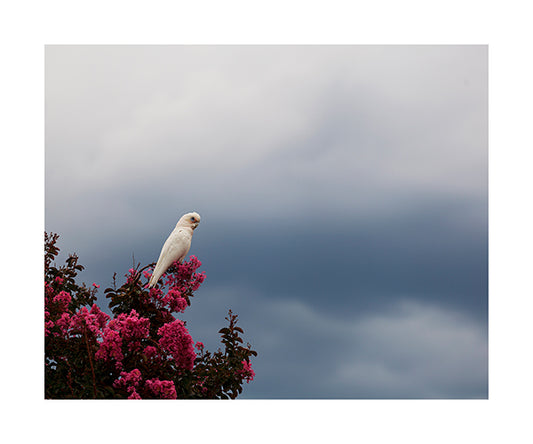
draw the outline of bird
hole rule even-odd
[[[177,223],[174,229],[165,242],[163,246],[158,260],[149,282],[149,288],[155,286],[160,278],[175,261],[182,262],[190,249],[193,232],[198,226],[200,222],[200,215],[195,212],[191,212],[182,216]]]

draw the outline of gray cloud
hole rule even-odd
[[[486,162],[480,162],[486,150],[486,51],[477,47],[335,47],[331,48],[283,47],[144,47],[49,47],[47,51],[47,191],[51,208],[58,199],[75,202],[87,188],[100,195],[102,208],[113,203],[106,196],[111,188],[132,202],[138,193],[152,210],[167,202],[186,203],[192,194],[197,205],[233,212],[247,206],[249,218],[263,217],[273,211],[286,211],[290,214],[313,211],[326,205],[346,210],[345,197],[350,196],[350,210],[368,213],[416,198],[420,193],[478,197],[486,190]],[[70,179],[71,187],[62,186]]]
[[[260,354],[255,361],[258,378],[246,390],[245,396],[252,398],[434,398],[486,398],[488,391],[488,347],[485,326],[453,310],[444,309],[397,295],[390,305],[369,316],[338,317],[323,310],[310,308],[303,300],[276,298],[273,302],[246,286],[214,287],[202,292],[188,316],[191,333],[213,340],[213,332],[198,325],[205,325],[204,315],[212,320],[221,319],[230,306],[240,310],[242,326]],[[217,347],[215,342],[208,342],[211,347]]]
[[[356,345],[352,348],[353,358],[349,361],[340,365],[333,378],[336,383],[339,394],[348,387],[358,391],[362,397],[425,398],[460,397],[486,397],[488,384],[488,348],[485,328],[456,313],[408,302],[403,304],[393,313],[373,316],[365,319],[355,328]]]
[[[345,296],[323,309],[337,313],[364,313],[378,309],[399,293],[450,308],[464,311],[486,322],[487,316],[488,267],[487,226],[480,216],[481,210],[458,203],[440,204],[423,208],[378,221],[344,221],[329,213],[309,219],[299,219],[280,223],[279,218],[255,223],[210,218],[210,213],[204,214],[201,227],[197,230],[191,251],[202,260],[210,281],[227,284],[243,282],[269,294],[301,298],[316,308],[321,306],[323,300],[341,293]],[[96,279],[109,284],[113,271],[123,275],[132,264],[131,257],[144,264],[154,261],[174,222],[171,218],[165,224],[162,220],[160,233],[151,232],[144,235],[134,236],[127,231],[102,233],[102,226],[91,244],[81,248],[75,237],[68,240],[72,247],[64,251],[78,251],[91,273],[84,278],[92,282]],[[317,236],[317,226],[324,232]]]

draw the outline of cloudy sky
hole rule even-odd
[[[345,46],[47,46],[45,54],[46,124],[45,167],[45,229],[60,234],[61,259],[75,251],[86,268],[80,279],[108,287],[114,272],[123,277],[134,261],[146,264],[157,260],[162,244],[182,214],[194,210],[203,216],[190,251],[202,261],[207,278],[184,317],[194,339],[215,351],[228,307],[238,314],[246,338],[260,355],[252,362],[257,378],[245,387],[243,398],[484,398],[488,397],[487,270],[488,145],[487,46]]]

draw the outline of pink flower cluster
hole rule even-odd
[[[139,317],[138,313],[132,309],[129,315],[123,313],[109,322],[108,327],[114,330],[120,331],[123,340],[128,343],[128,347],[130,351],[137,350],[140,348],[140,341],[143,339],[148,337],[149,331],[150,321],[146,318]]]
[[[205,272],[197,273],[196,270],[201,266],[201,262],[194,256],[190,256],[188,261],[183,263],[174,262],[172,265],[176,270],[176,272],[163,274],[161,281],[164,288],[165,286],[169,288],[168,292],[164,295],[162,287],[152,287],[149,291],[149,295],[154,301],[158,301],[162,306],[167,308],[171,312],[179,312],[183,313],[188,306],[186,296],[189,296],[198,289],[205,279]],[[150,279],[153,270],[146,270],[142,272],[146,279]],[[135,275],[135,270],[130,269],[130,277]]]
[[[137,271],[133,268],[131,268],[127,271],[130,273],[126,276],[127,278],[127,283],[132,283],[135,279],[137,276]]]
[[[251,366],[251,364],[245,360],[241,362],[243,366],[243,369],[239,372],[241,377],[243,377],[246,381],[248,383],[254,379],[255,375],[255,373]]]
[[[196,355],[194,351],[193,340],[181,320],[177,320],[166,324],[159,328],[158,333],[162,337],[158,340],[162,350],[163,350],[171,354],[177,366],[177,367],[188,370],[192,370],[193,368]]]
[[[148,346],[144,348],[144,353],[148,359],[152,358],[157,356],[157,348],[153,346]]]
[[[90,311],[85,307],[83,307],[76,312],[71,318],[69,327],[70,327],[72,333],[84,334],[86,330],[92,333],[95,337],[99,337],[102,335],[102,331],[110,317],[99,309],[99,307],[94,303]],[[63,321],[66,322],[67,318],[63,315]]]
[[[185,309],[186,309],[188,305],[186,299],[182,297],[180,292],[177,288],[173,287],[168,291],[167,295],[162,298],[162,302],[167,306],[171,312],[179,312],[183,313]]]
[[[125,388],[129,394],[128,399],[141,399],[141,397],[137,391],[141,387],[142,377],[140,370],[134,369],[130,372],[121,372],[119,378],[113,382],[113,386],[116,388]],[[162,399],[177,399],[177,394],[174,383],[173,381],[165,380],[160,381],[157,377],[153,379],[146,380],[143,386],[154,395]]]
[[[45,304],[47,304],[48,303],[50,298],[53,297],[54,293],[54,291],[51,285],[46,281],[44,282],[45,290]]]
[[[140,395],[137,393],[136,389],[139,385],[142,380],[141,373],[138,369],[135,369],[130,372],[121,372],[120,378],[114,381],[113,386],[117,388],[121,387],[126,389],[130,394],[127,399],[141,399]]]
[[[84,306],[72,315],[68,308],[72,299],[70,292],[62,291],[56,294],[51,285],[45,282],[45,337],[51,334],[55,336],[66,336],[70,334],[83,334],[86,332],[90,332],[97,337],[101,336],[101,330],[106,324],[109,318],[107,314],[103,313],[95,303],[90,311]],[[63,281],[63,278],[57,277],[53,280],[60,285]],[[52,320],[51,311],[55,313]],[[56,329],[54,332],[54,327],[58,327],[59,331]]]
[[[122,369],[122,361],[124,358],[122,351],[122,339],[119,332],[106,327],[103,333],[103,341],[95,355],[96,359],[107,361],[115,360],[117,369]]]
[[[51,334],[51,331],[54,326],[55,325],[53,321],[49,320],[50,314],[48,311],[45,311],[45,336],[47,336]]]
[[[182,294],[188,290],[196,291],[206,278],[205,272],[197,273],[196,271],[201,265],[201,261],[199,261],[195,255],[191,255],[188,262],[179,263],[175,262],[173,265],[178,269],[177,273],[171,274],[166,274],[165,284],[172,288],[181,289]]]
[[[177,399],[177,395],[174,383],[175,382],[166,380],[161,381],[156,378],[155,379],[147,380],[144,385],[155,395],[162,399]]]
[[[103,330],[103,340],[96,354],[96,358],[108,361],[115,360],[117,368],[122,368],[122,361],[124,357],[122,350],[122,343],[128,344],[128,350],[133,351],[141,349],[141,340],[149,337],[149,320],[145,318],[140,317],[135,310],[131,310],[129,315],[122,313],[116,318],[110,321]]]
[[[65,337],[68,334],[70,326],[71,321],[69,313],[63,313],[59,319],[55,322],[55,325],[60,328],[59,329],[61,333],[61,336]]]
[[[71,297],[70,293],[69,293],[65,291],[62,291],[53,297],[53,302],[57,304],[58,304],[59,308],[62,312],[67,310],[72,298]],[[55,278],[58,279],[60,278]]]
[[[205,351],[203,342],[194,342],[184,322],[174,317],[173,313],[183,313],[188,306],[189,299],[205,280],[205,272],[197,273],[201,263],[195,256],[190,256],[189,260],[183,264],[174,263],[171,272],[164,275],[157,287],[139,291],[142,285],[138,280],[141,276],[140,271],[131,268],[126,276],[128,284],[115,291],[107,290],[105,295],[112,298],[114,320],[95,304],[74,310],[89,295],[89,300],[94,300],[99,285],[93,283],[92,288],[77,287],[71,278],[51,277],[45,272],[45,327],[47,362],[50,378],[62,379],[65,373],[64,362],[77,364],[78,360],[70,357],[87,354],[96,360],[89,359],[96,396],[105,396],[111,384],[116,390],[115,396],[131,399],[151,398],[174,399],[178,397],[217,397],[220,391],[227,390],[226,376],[239,385],[254,380],[255,373],[248,361],[248,355],[244,349],[235,364],[231,357],[222,359]],[[86,371],[84,361],[79,360],[81,371]],[[76,387],[64,387],[74,395]],[[237,319],[230,312],[230,325]],[[151,273],[144,270],[144,277],[148,279]],[[183,386],[174,384],[183,379]],[[117,311],[127,311],[117,315]]]

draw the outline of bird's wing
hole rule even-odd
[[[191,237],[186,230],[180,229],[173,231],[169,237],[165,242],[162,249],[154,271],[149,282],[149,286],[152,287],[156,284],[159,279],[175,261],[182,261],[188,252],[191,244]]]

